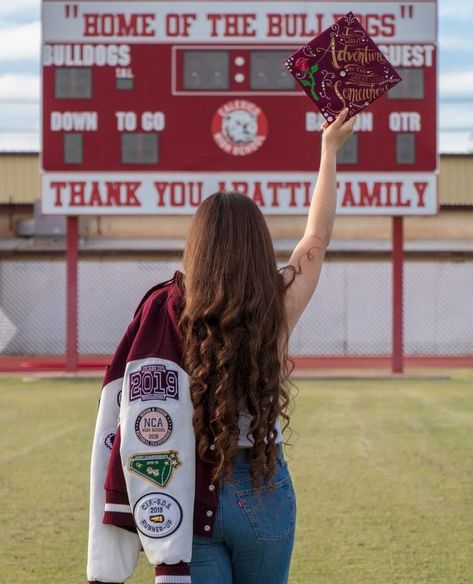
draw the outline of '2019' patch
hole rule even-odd
[[[166,442],[171,435],[173,426],[171,417],[167,412],[160,408],[156,407],[150,407],[141,412],[136,419],[135,426],[135,432],[140,441],[149,446],[158,446]]]
[[[152,364],[143,366],[137,371],[131,372],[129,380],[130,384],[129,391],[129,399],[130,403],[137,400],[145,401],[156,400],[165,400],[170,399],[179,400],[179,376],[177,371],[169,368],[161,364]]]
[[[178,501],[169,495],[163,493],[158,492],[148,494],[142,497],[136,502],[133,512],[135,523],[139,531],[144,535],[151,538],[163,538],[169,536],[178,529],[182,521],[182,509]]]

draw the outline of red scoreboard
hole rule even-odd
[[[218,189],[238,190],[253,198],[267,214],[305,214],[311,198],[320,152],[320,125],[324,120],[282,65],[283,59],[351,9],[404,80],[357,117],[356,133],[338,154],[338,213],[400,215],[437,213],[437,16],[435,0],[375,2],[225,1],[166,2],[162,1],[107,2],[42,0],[42,196],[44,213],[71,214],[191,214],[202,199]]]

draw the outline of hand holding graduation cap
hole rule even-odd
[[[322,132],[322,148],[336,153],[350,137],[353,133],[356,120],[356,116],[351,117],[349,120],[345,121],[349,110],[345,107],[339,114],[333,123],[330,124],[325,120],[321,126]]]

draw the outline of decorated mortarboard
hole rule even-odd
[[[401,81],[400,77],[352,12],[348,13],[285,60],[284,65],[319,109],[326,120],[331,123],[342,109],[349,107],[347,119],[364,109]]]

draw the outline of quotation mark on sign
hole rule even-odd
[[[65,17],[68,18],[77,18],[79,13],[78,6],[78,4],[67,4],[64,6],[65,12]]]
[[[413,18],[414,16],[414,6],[411,4],[401,4],[400,7],[400,14],[401,18]]]

